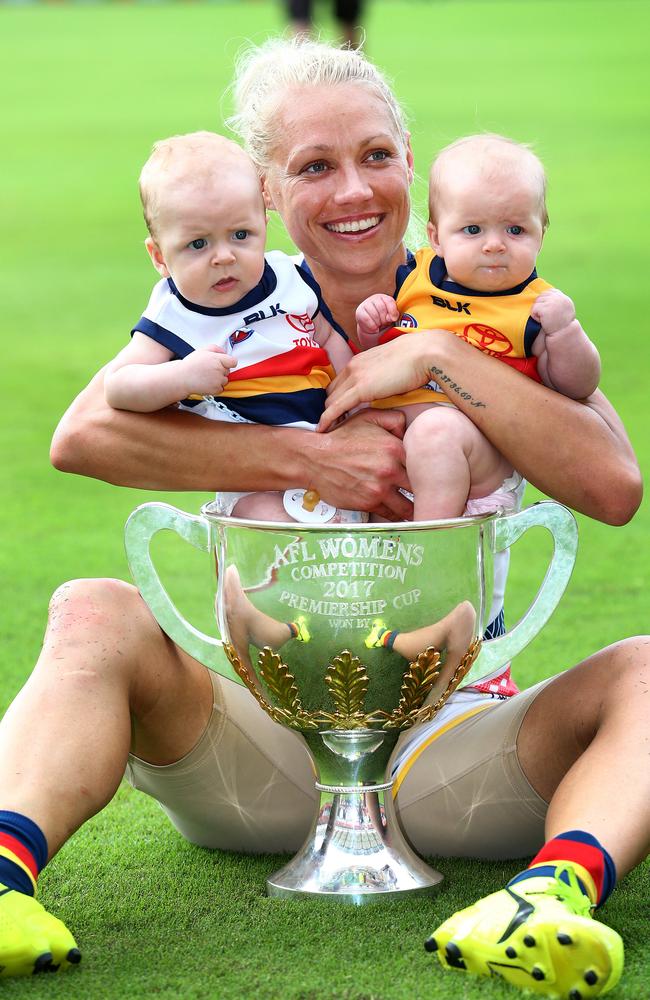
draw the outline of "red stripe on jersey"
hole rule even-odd
[[[229,372],[229,381],[287,375],[309,375],[314,368],[327,368],[330,364],[329,356],[323,348],[317,347],[297,347],[289,351],[279,354],[252,365],[235,368]]]
[[[414,332],[412,328],[400,327],[393,327],[386,330],[378,337],[378,344],[383,344],[391,342],[399,337],[407,334],[411,334]]]
[[[542,382],[537,369],[537,357],[528,357],[522,358],[499,356],[499,360],[505,363],[519,371],[538,383]]]
[[[8,834],[0,833],[0,846],[7,848],[10,851],[29,869],[35,879],[38,877],[39,871],[35,858],[27,848],[18,840]]]

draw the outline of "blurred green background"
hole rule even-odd
[[[240,46],[284,27],[280,6],[251,0],[237,4],[0,6],[0,91],[3,100],[0,202],[3,234],[0,261],[3,312],[2,409],[3,480],[0,711],[7,705],[31,669],[42,639],[48,598],[59,583],[76,576],[128,576],[121,538],[124,521],[135,505],[153,496],[59,473],[48,465],[51,433],[67,405],[102,363],[121,348],[156,279],[145,254],[136,180],[153,141],[171,133],[218,128],[231,109],[226,90]],[[648,201],[648,3],[638,0],[418,2],[375,0],[366,14],[367,53],[387,71],[410,116],[417,166],[414,206],[425,214],[425,174],[434,151],[461,134],[490,129],[533,144],[548,168],[551,227],[541,256],[539,272],[574,298],[580,319],[602,353],[603,387],[626,423],[644,470],[650,467],[647,396],[650,341],[645,301]],[[142,997],[275,997],[391,1000],[414,995],[497,997],[514,995],[497,982],[478,983],[434,972],[420,942],[436,921],[517,870],[517,865],[442,864],[449,880],[436,900],[353,913],[322,904],[271,903],[263,896],[263,880],[278,861],[209,854],[181,842],[155,805],[125,789],[105,813],[74,838],[41,879],[42,899],[74,927],[85,954],[83,969],[71,976],[2,986],[7,996]],[[580,518],[580,554],[569,590],[547,629],[517,660],[516,675],[522,687],[571,664],[611,641],[648,629],[648,502],[629,526],[614,529]],[[649,997],[640,942],[648,912],[639,872],[629,878],[604,915],[627,937],[628,970],[616,997]],[[181,603],[206,625],[210,566],[172,542],[161,543],[159,555]],[[544,571],[550,544],[532,531],[514,550],[506,613],[512,622],[524,611]],[[206,496],[166,494],[163,498],[195,512]],[[270,246],[290,248],[279,222],[270,229]]]

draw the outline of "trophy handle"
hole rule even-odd
[[[209,554],[212,550],[211,528],[208,522],[200,517],[190,515],[168,504],[153,502],[139,506],[130,514],[125,526],[125,545],[128,563],[134,581],[141,595],[164,632],[184,650],[205,665],[225,677],[242,684],[223,652],[223,642],[200,631],[185,620],[170,598],[161,581],[154,566],[150,552],[151,540],[158,531],[169,529],[198,549]]]
[[[544,579],[531,605],[517,624],[508,633],[483,643],[481,652],[464,683],[469,683],[492,672],[507,663],[525,648],[544,626],[557,606],[568,584],[576,559],[578,539],[578,531],[575,516],[565,507],[552,501],[542,501],[517,513],[499,518],[494,521],[493,552],[502,551],[516,542],[531,526],[543,526],[551,533],[554,543],[554,551]]]

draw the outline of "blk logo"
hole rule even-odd
[[[270,319],[278,315],[282,315],[286,314],[286,311],[282,309],[279,303],[246,316],[243,319],[244,324],[247,325],[259,322],[266,319]]]
[[[455,304],[445,298],[438,296],[431,296],[433,304],[439,307],[448,309],[453,312],[462,313],[469,315],[471,315],[469,307],[469,303],[456,300]]]

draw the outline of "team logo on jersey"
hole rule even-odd
[[[417,328],[418,325],[415,317],[407,313],[403,313],[399,320],[398,326],[401,328],[406,328],[408,329]]]
[[[232,333],[229,337],[229,344],[233,349],[248,339],[253,335],[254,331],[253,329],[245,329],[241,330],[238,330]]]
[[[315,333],[315,325],[312,318],[307,312],[303,314],[286,314],[286,320],[293,329],[301,333],[311,335]]]
[[[514,350],[513,345],[506,335],[496,329],[484,324],[476,323],[465,326],[462,337],[465,341],[476,346],[484,352],[495,357],[509,354]]]

